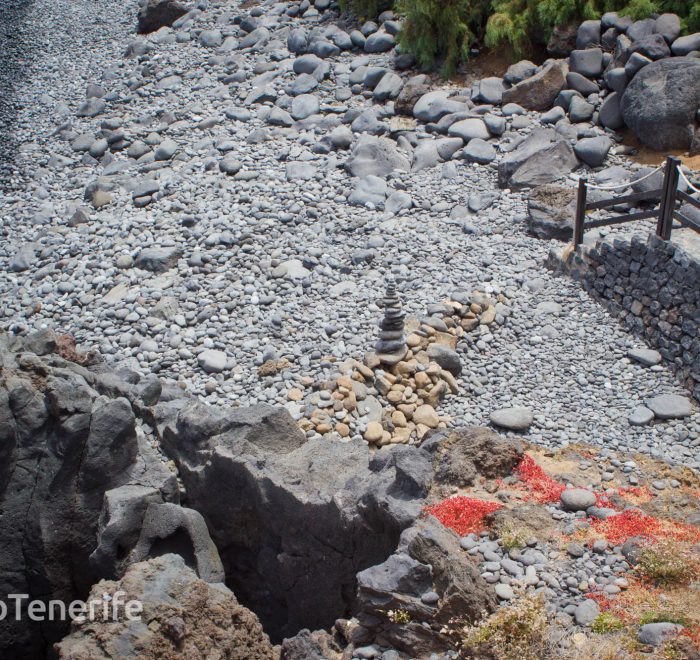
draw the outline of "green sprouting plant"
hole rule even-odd
[[[501,545],[507,549],[520,548],[524,547],[526,544],[528,536],[526,530],[521,529],[510,523],[502,526],[498,531],[500,538]]]
[[[683,615],[675,611],[653,610],[645,612],[640,618],[639,623],[640,626],[645,624],[666,622],[678,624],[685,626],[689,625],[688,619]]]
[[[432,67],[439,61],[442,66],[442,73],[447,77],[452,76],[459,65],[468,59],[470,46],[478,40],[490,6],[490,0],[396,0],[396,6],[404,21],[399,40],[402,50],[412,53],[422,67]]]
[[[407,610],[403,609],[399,609],[395,610],[390,610],[386,612],[387,618],[394,623],[399,624],[407,624],[411,622],[412,618],[410,614]]]
[[[542,597],[538,595],[525,597],[507,606],[500,608],[494,613],[473,626],[469,626],[464,629],[462,645],[468,657],[473,657],[481,651],[488,650],[492,657],[496,657],[500,660],[521,660],[525,658],[543,658],[548,620]]]
[[[611,633],[623,629],[623,622],[617,617],[607,612],[600,613],[592,624],[592,631],[599,634]]]

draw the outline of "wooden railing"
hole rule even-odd
[[[660,167],[635,182],[610,187],[590,185],[584,176],[579,180],[576,212],[574,226],[574,244],[576,248],[583,242],[585,230],[605,226],[626,223],[651,218],[657,218],[656,234],[664,240],[670,240],[674,220],[678,221],[680,225],[700,232],[700,224],[680,211],[680,204],[686,203],[700,210],[700,200],[691,196],[690,192],[700,193],[700,184],[688,180],[683,171],[679,159],[668,156],[663,167],[664,173],[662,187],[637,193],[632,193],[596,202],[587,202],[589,188],[608,190],[629,188],[633,184],[652,176],[663,168]],[[607,209],[623,204],[651,200],[658,201],[654,208],[633,213],[622,213],[604,218],[586,221],[586,215],[588,211]],[[678,190],[678,184],[682,178],[689,192]]]

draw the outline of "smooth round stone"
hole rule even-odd
[[[210,350],[206,350],[198,355],[198,364],[206,373],[218,373],[224,371],[227,363],[227,355],[222,351],[212,349]]]
[[[513,589],[509,585],[500,583],[495,586],[495,591],[497,596],[502,600],[512,600],[515,596]]]
[[[563,491],[560,497],[560,501],[562,508],[566,511],[584,511],[590,507],[594,506],[596,502],[596,498],[595,494],[588,490],[579,488],[570,488]]]
[[[650,423],[654,417],[653,411],[644,406],[637,406],[627,418],[631,426],[644,426]]]
[[[513,407],[511,408],[505,408],[497,410],[491,412],[490,417],[491,422],[496,426],[510,430],[519,431],[525,431],[530,427],[533,421],[533,414],[531,408],[521,407]]]

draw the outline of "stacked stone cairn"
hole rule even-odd
[[[390,280],[387,285],[386,295],[383,300],[384,315],[379,325],[380,333],[375,348],[378,359],[383,365],[394,366],[405,357],[408,349],[404,333],[404,315],[401,301],[398,295],[395,281]]]

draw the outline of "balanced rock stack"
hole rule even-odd
[[[404,332],[404,316],[401,301],[398,296],[395,282],[391,279],[387,284],[386,294],[383,300],[384,316],[379,324],[380,330],[379,338],[375,346],[377,357],[381,363],[388,365],[394,365],[403,360],[407,352],[407,347]]]

